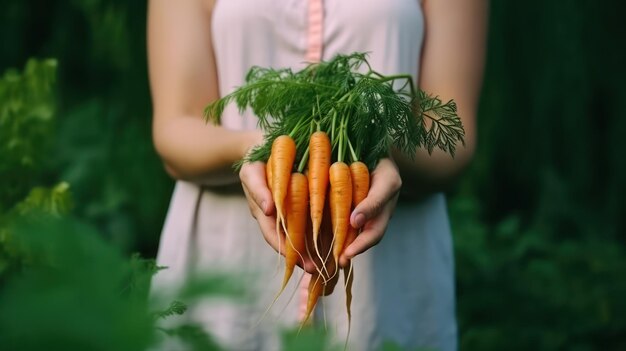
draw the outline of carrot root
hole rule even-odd
[[[314,249],[319,259],[322,260],[318,245],[318,239],[326,201],[326,196],[331,158],[331,151],[332,149],[330,139],[326,133],[322,131],[316,131],[310,136],[309,143],[309,156],[308,169],[310,200],[310,211],[313,229],[313,237]]]
[[[329,171],[330,189],[330,204],[334,243],[332,250],[335,263],[338,264],[340,254],[342,253],[348,232],[350,212],[352,207],[352,183],[350,169],[348,165],[339,161],[332,164]]]
[[[291,176],[285,203],[287,211],[287,223],[286,242],[284,251],[286,264],[284,278],[281,290],[282,291],[290,278],[299,259],[304,262],[302,254],[305,250],[306,230],[309,200],[307,178],[301,173],[293,173]]]

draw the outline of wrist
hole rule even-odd
[[[252,130],[243,132],[241,145],[239,152],[240,159],[244,158],[254,147],[263,143],[263,135],[262,131],[258,130]]]

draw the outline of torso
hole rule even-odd
[[[214,3],[212,14],[213,42],[221,96],[242,84],[246,72],[251,66],[288,67],[295,69],[302,68],[305,64],[308,41],[308,27],[309,23],[308,2],[303,0],[224,0]],[[329,59],[338,53],[369,52],[368,60],[374,68],[384,74],[409,73],[417,80],[424,26],[421,8],[417,0],[323,0],[324,12],[322,42],[323,47],[321,59]],[[225,126],[236,129],[250,129],[256,127],[255,117],[248,113],[243,121],[233,107],[225,120]]]

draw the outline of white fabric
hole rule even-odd
[[[456,350],[457,344],[454,299],[454,268],[451,238],[444,195],[437,194],[420,203],[400,203],[380,244],[354,260],[355,268],[352,329],[350,339],[350,350],[374,350],[388,340],[405,349],[428,347],[440,350]],[[254,270],[257,284],[252,284],[254,300],[247,304],[206,301],[194,306],[185,318],[200,321],[228,347],[235,350],[278,350],[276,327],[296,325],[297,301],[293,301],[283,310],[296,286],[299,271],[269,314],[259,326],[254,326],[260,315],[271,302],[282,279],[282,267],[278,272],[276,254],[264,241],[242,195],[236,194],[225,195],[201,189],[198,185],[179,181],[175,189],[162,235],[157,262],[170,268],[157,274],[153,282],[153,292],[164,290],[185,279],[190,272],[217,269]],[[307,50],[308,3],[303,0],[222,0],[217,2],[213,17],[213,40],[219,78],[220,93],[224,95],[241,84],[251,65],[302,68]],[[373,68],[384,74],[410,73],[417,78],[424,26],[420,3],[416,0],[324,0],[323,59],[331,59],[336,53],[369,52],[368,59]],[[336,332],[337,341],[342,344],[346,334],[345,296],[339,284],[330,298],[323,298],[329,330]],[[234,129],[256,129],[256,118],[248,112],[241,116],[232,105],[223,119],[223,126]]]

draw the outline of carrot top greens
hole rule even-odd
[[[219,124],[226,105],[234,102],[241,112],[250,107],[257,117],[259,125],[265,132],[265,143],[257,147],[243,160],[235,166],[240,167],[243,162],[267,161],[273,140],[280,135],[291,135],[297,144],[296,166],[299,171],[303,169],[307,159],[309,138],[314,130],[325,130],[330,137],[333,148],[333,159],[345,162],[349,158],[353,161],[362,160],[372,169],[380,158],[385,157],[393,146],[414,158],[417,148],[424,147],[430,153],[436,147],[454,156],[457,141],[463,142],[464,132],[461,122],[456,113],[456,104],[451,100],[444,104],[440,99],[415,88],[412,77],[407,74],[385,76],[373,70],[367,61],[365,53],[354,53],[349,55],[337,55],[331,60],[311,64],[296,73],[289,69],[280,69],[253,67],[247,74],[244,85],[206,107],[205,116],[208,121]]]

